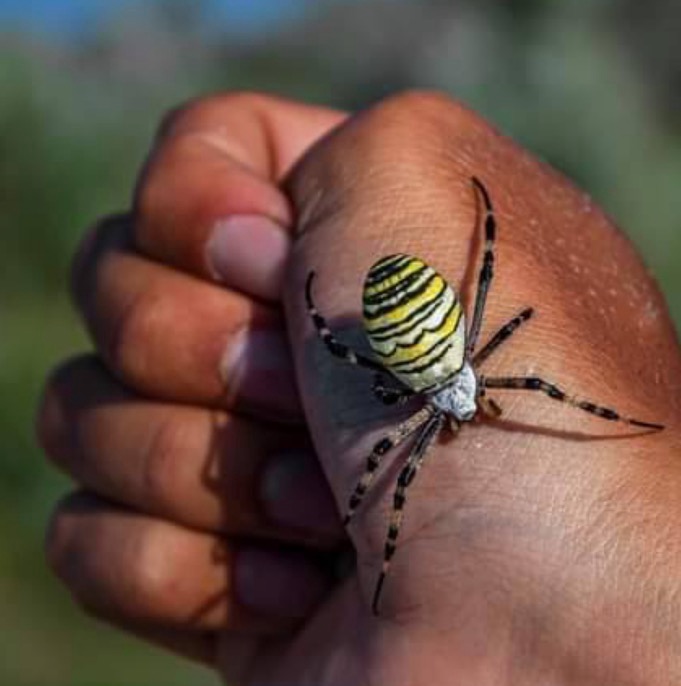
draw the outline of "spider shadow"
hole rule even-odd
[[[238,600],[233,600],[235,584],[235,557],[239,555],[239,545],[251,541],[274,550],[277,546],[257,537],[249,538],[229,533],[235,510],[239,503],[228,503],[227,493],[234,490],[233,484],[235,479],[250,491],[242,499],[247,502],[255,502],[254,508],[259,508],[257,489],[261,472],[268,459],[257,461],[247,467],[245,477],[243,463],[238,464],[238,452],[230,448],[243,442],[245,418],[233,417],[222,409],[233,406],[233,392],[226,391],[215,401],[211,419],[210,439],[206,457],[201,469],[200,479],[203,486],[213,494],[220,507],[217,526],[213,534],[215,539],[210,552],[210,563],[221,570],[223,577],[222,587],[206,598],[189,612],[186,618],[187,624],[195,630],[197,626],[215,623],[215,617],[221,618],[220,606],[236,605],[236,616],[240,613]],[[290,438],[286,437],[287,427],[283,424],[275,430],[278,437],[283,436],[277,443],[278,448],[284,451],[296,445],[295,431],[291,429]],[[263,450],[266,443],[274,442],[261,436]],[[267,517],[262,513],[263,522]]]
[[[220,519],[222,524],[226,524],[227,514],[223,501],[224,487],[226,476],[224,466],[226,452],[224,446],[229,442],[229,432],[228,425],[221,421],[219,412],[215,411],[211,420],[211,433],[208,452],[201,471],[201,481],[206,488],[214,493],[220,503],[221,511]],[[187,623],[191,626],[195,626],[205,623],[211,615],[215,614],[219,607],[227,603],[230,593],[230,589],[234,588],[233,567],[227,542],[222,536],[218,535],[212,547],[210,554],[210,562],[217,567],[221,567],[224,578],[224,585],[192,610],[187,617]]]
[[[416,406],[411,401],[407,406],[385,405],[373,393],[373,383],[376,372],[332,356],[315,333],[311,333],[305,342],[305,360],[314,373],[317,387],[316,398],[325,407],[325,413],[333,422],[334,428],[343,433],[348,430],[369,429],[389,423],[402,416],[413,412]],[[327,321],[328,326],[339,341],[361,355],[374,359],[374,355],[369,346],[363,325],[356,317],[341,315]],[[395,378],[387,369],[383,378],[388,382]]]

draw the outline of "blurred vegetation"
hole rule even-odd
[[[66,481],[46,466],[32,436],[32,417],[43,378],[55,361],[88,345],[69,306],[66,290],[68,264],[79,235],[98,215],[127,206],[134,177],[163,111],[206,90],[229,88],[261,89],[343,107],[359,107],[400,88],[429,86],[444,89],[469,103],[518,140],[572,176],[613,214],[636,242],[666,292],[675,321],[681,322],[681,233],[675,225],[681,215],[681,132],[678,114],[681,97],[681,59],[677,44],[681,5],[670,0],[642,4],[631,0],[504,0],[320,2],[296,21],[245,37],[206,26],[200,12],[203,3],[177,0],[136,4],[91,34],[68,41],[0,30],[0,437],[0,593],[2,597],[0,683],[9,686],[94,686],[215,683],[211,676],[97,625],[80,614],[45,570],[41,547],[45,521]]]

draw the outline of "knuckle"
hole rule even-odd
[[[263,134],[254,135],[265,128],[269,110],[273,102],[283,102],[274,97],[254,92],[239,91],[231,93],[221,93],[188,101],[168,113],[160,125],[151,150],[138,177],[134,192],[133,203],[135,220],[134,239],[143,252],[157,253],[161,249],[163,259],[185,265],[189,259],[193,269],[203,265],[203,255],[194,254],[194,247],[190,247],[189,255],[179,246],[189,239],[177,233],[185,221],[201,226],[207,225],[226,212],[234,212],[234,201],[246,206],[264,193],[271,194],[274,189],[258,175],[247,172],[254,158],[258,157],[265,164],[273,165],[273,156]],[[255,144],[259,136],[263,141]]]

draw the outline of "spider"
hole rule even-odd
[[[453,288],[431,267],[418,258],[403,253],[383,257],[370,268],[363,286],[363,313],[365,332],[376,359],[357,353],[336,338],[314,305],[312,294],[314,271],[308,274],[305,292],[309,315],[321,340],[333,356],[375,372],[373,392],[384,404],[402,404],[412,397],[423,399],[423,407],[375,443],[367,459],[365,470],[350,496],[343,524],[347,526],[363,500],[385,455],[416,433],[411,450],[398,476],[393,498],[393,506],[385,543],[382,567],[373,593],[372,612],[377,615],[380,596],[396,546],[408,489],[426,457],[428,450],[446,424],[455,432],[479,413],[496,419],[503,410],[486,393],[489,388],[539,391],[551,398],[602,418],[652,430],[663,430],[663,425],[625,417],[616,411],[570,395],[556,385],[536,376],[488,377],[478,373],[477,368],[524,323],[533,316],[533,308],[526,308],[500,328],[480,350],[476,349],[495,261],[496,220],[489,192],[478,178],[472,177],[472,184],[484,205],[484,253],[470,328],[466,332],[463,308]]]

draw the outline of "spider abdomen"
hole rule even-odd
[[[382,258],[371,267],[364,282],[363,299],[364,324],[370,344],[378,360],[408,387],[416,391],[425,391],[443,385],[461,370],[464,361],[465,339],[465,327],[463,310],[456,294],[449,284],[431,267],[418,258],[402,254]]]

